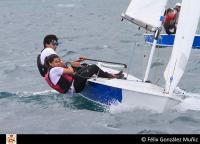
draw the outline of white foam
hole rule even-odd
[[[199,111],[200,109],[200,93],[195,93],[187,92],[177,87],[175,90],[175,93],[181,96],[183,96],[184,94],[185,99],[181,102],[183,103],[181,103],[175,107],[175,109],[181,112],[187,111],[188,110],[192,110]]]
[[[43,90],[45,91],[35,92],[17,92],[16,94],[20,96],[21,97],[26,97],[38,95],[46,95],[53,94],[57,94],[58,92],[54,90]]]
[[[75,4],[59,4],[56,6],[63,8],[71,8],[75,7]]]
[[[119,113],[128,111],[132,111],[130,110],[134,109],[129,106],[124,104],[119,103],[117,104],[113,104],[109,107],[109,111],[112,113]]]
[[[180,96],[189,97],[193,97],[200,98],[200,93],[193,93],[185,91],[178,87],[175,89],[175,94],[179,95]]]
[[[194,97],[189,97],[187,98],[181,103],[175,107],[175,109],[181,112],[188,111],[186,110],[191,110],[200,111],[200,98]]]
[[[142,110],[149,111],[153,113],[156,112],[146,108],[141,108],[134,106],[129,105],[121,103],[114,103],[116,104],[112,104],[109,108],[109,112],[114,114],[118,113],[129,112],[135,111],[138,110],[136,111],[140,110],[141,111]]]

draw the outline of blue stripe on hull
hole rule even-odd
[[[175,37],[174,35],[162,35],[161,33],[159,40],[158,38],[157,44],[161,46],[173,46]],[[195,36],[193,43],[193,49],[200,49],[200,36]],[[153,40],[154,36],[152,35],[144,35],[144,37],[145,41],[152,44],[153,42]]]
[[[103,104],[110,105],[112,103],[117,101],[120,102],[122,101],[122,89],[117,88],[104,85],[92,82],[88,82],[84,89],[81,93],[83,96],[89,99]]]

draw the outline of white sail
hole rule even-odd
[[[134,23],[151,31],[154,31],[156,27],[160,27],[161,23],[161,16],[163,16],[165,10],[165,6],[166,6],[168,0],[132,0],[129,5],[126,11],[122,16],[123,17]]]
[[[195,35],[198,24],[200,11],[199,4],[200,6],[200,0],[191,0],[193,1],[187,0],[183,0],[178,23],[176,35],[172,52],[170,60],[166,68],[164,75],[166,81],[165,92],[168,93],[172,93],[174,89],[175,89],[181,78],[183,74],[191,52],[193,40]]]

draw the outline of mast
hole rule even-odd
[[[152,63],[153,57],[155,50],[158,38],[160,34],[161,29],[157,28],[157,30],[155,31],[153,44],[151,50],[148,62],[145,74],[143,81],[146,82],[148,79],[149,74],[151,65]]]

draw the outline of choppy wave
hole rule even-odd
[[[61,0],[57,1],[53,0],[40,0],[36,1],[18,0],[2,0],[0,5],[1,11],[1,19],[0,26],[4,29],[0,29],[1,55],[0,59],[1,69],[0,85],[1,89],[0,94],[0,124],[2,133],[9,133],[11,132],[20,133],[117,133],[181,133],[185,132],[192,133],[199,133],[199,98],[199,94],[193,94],[180,90],[178,92],[181,96],[185,94],[188,95],[182,103],[178,105],[176,111],[163,113],[154,113],[147,110],[138,110],[137,108],[125,105],[113,106],[107,109],[78,95],[71,97],[67,95],[62,95],[50,90],[46,90],[47,86],[39,75],[36,64],[36,57],[43,47],[42,40],[46,34],[56,34],[62,42],[57,51],[62,58],[67,60],[77,58],[82,55],[88,57],[114,61],[120,60],[124,63],[131,63],[130,72],[142,77],[144,73],[144,67],[148,60],[146,55],[150,52],[149,46],[144,44],[143,31],[138,31],[136,26],[124,22],[120,22],[120,14],[128,6],[129,2],[120,0],[103,0],[99,1],[83,0]],[[188,65],[189,69],[185,71],[185,79],[183,78],[184,87],[189,88],[196,91],[200,90],[198,85],[199,79],[199,54],[196,50],[192,50],[191,61]],[[171,49],[157,49],[158,62],[153,64],[152,74],[156,71],[157,68],[164,67],[171,53]],[[129,59],[131,55],[133,59]],[[109,7],[114,4],[115,6]]]
[[[105,107],[101,105],[94,102],[88,100],[84,98],[79,95],[76,95],[72,96],[60,94],[54,90],[43,90],[45,91],[31,92],[25,92],[27,91],[21,92],[12,93],[10,92],[0,92],[0,102],[1,104],[1,99],[17,100],[23,103],[31,103],[35,104],[44,105],[47,107],[52,105],[53,104],[58,105],[59,103],[61,107],[65,107],[75,109],[84,109],[103,112],[104,111],[109,111],[109,112],[114,114],[119,113],[137,111],[138,109],[139,108],[132,106],[128,105],[119,103],[111,105],[110,107]],[[172,109],[176,110],[178,112],[184,112],[189,110],[196,111],[200,111],[200,94],[198,93],[193,93],[187,92],[179,88],[176,88],[175,93],[181,97],[184,97],[184,100],[179,104]],[[153,113],[155,112],[147,109],[143,110],[148,111]]]
[[[58,7],[63,8],[71,8],[75,7],[75,4],[57,4]]]
[[[166,132],[165,131],[161,131],[149,130],[144,130],[137,133],[140,134],[166,134]]]
[[[33,92],[18,92],[14,93],[6,92],[0,92],[0,102],[1,104],[1,99],[7,99],[9,104],[9,102],[18,102],[26,104],[36,105],[44,108],[51,107],[54,105],[58,106],[58,104],[60,108],[79,109],[83,109],[102,112],[107,110],[106,108],[100,105],[88,100],[84,98],[79,95],[75,95],[73,96],[65,94],[60,94],[54,90],[43,90],[45,91]],[[4,101],[3,101],[4,103],[6,102]]]

